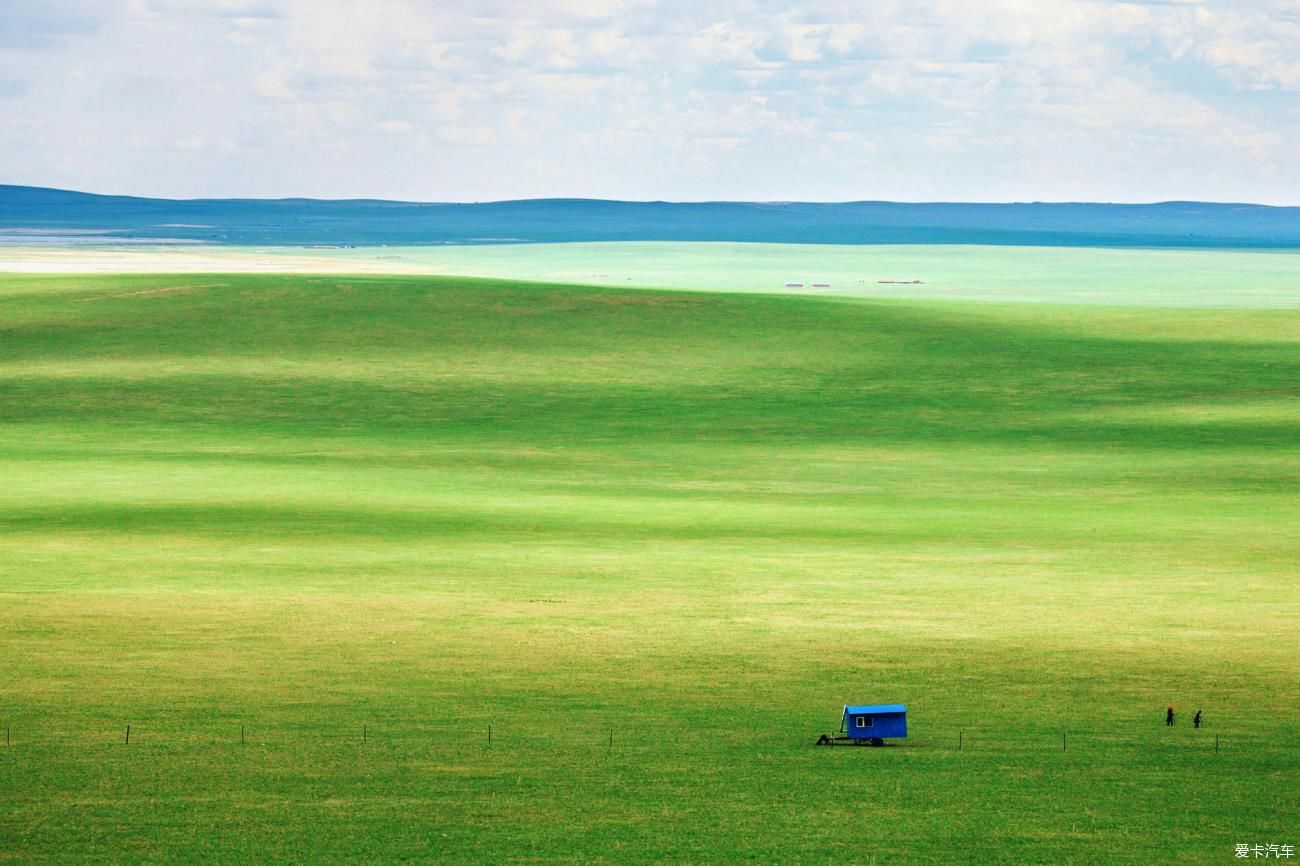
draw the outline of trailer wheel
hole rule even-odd
[[[874,747],[879,747],[884,746],[884,741],[880,738],[870,738],[870,745]]]

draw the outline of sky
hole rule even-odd
[[[0,182],[163,197],[361,197],[454,202],[567,196],[648,200],[1155,201],[1182,199],[1300,205],[1300,0],[662,0],[0,0]]]

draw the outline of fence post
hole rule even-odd
[[[127,724],[125,732],[125,745],[129,745],[131,725]]]
[[[366,743],[368,739],[368,735],[367,726],[363,724],[363,743]]]
[[[488,726],[488,737],[487,741],[489,746],[491,745],[492,741],[492,726],[490,723]]]
[[[959,730],[959,751],[962,751],[963,747],[963,743],[964,731]]]
[[[241,742],[241,746],[245,744],[245,727],[241,722],[240,730]]]
[[[1066,751],[1066,734],[1064,731],[1062,734],[1062,752]]]

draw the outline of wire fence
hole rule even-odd
[[[476,720],[384,723],[366,720],[321,724],[245,721],[195,726],[137,721],[86,725],[53,722],[3,725],[4,748],[99,746],[193,748],[236,746],[478,747],[503,750],[659,749],[669,747],[686,751],[725,750],[732,747],[783,752],[809,747],[863,748],[874,745],[868,741],[850,741],[835,732],[752,733],[741,730],[680,729],[669,732],[634,722],[551,728]],[[1129,733],[1074,729],[1057,730],[968,727],[914,732],[903,738],[884,739],[881,749],[969,754],[1099,751],[1168,751],[1207,754],[1295,754],[1300,761],[1300,740],[1292,730],[1279,732],[1158,729]]]

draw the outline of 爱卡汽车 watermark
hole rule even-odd
[[[1237,843],[1235,849],[1235,855],[1237,859],[1246,859],[1291,858],[1295,857],[1295,846],[1290,844],[1259,844]]]

